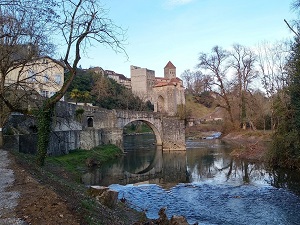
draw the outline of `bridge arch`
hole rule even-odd
[[[152,123],[151,122],[144,119],[134,119],[132,120],[131,120],[123,126],[123,128],[127,125],[133,122],[138,121],[142,122],[149,126],[153,132],[155,136],[156,140],[156,145],[161,146],[162,146],[162,138],[161,134],[156,126]]]

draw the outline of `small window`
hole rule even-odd
[[[93,127],[93,118],[89,117],[87,121],[88,128],[89,127]]]
[[[61,76],[59,75],[55,75],[55,81],[57,84],[61,84]]]
[[[44,76],[44,82],[47,83],[49,82],[49,77],[46,73]]]
[[[33,70],[29,70],[28,73],[28,78],[29,82],[36,82],[36,74]]]
[[[41,96],[45,97],[49,97],[49,91],[43,90],[41,92]]]

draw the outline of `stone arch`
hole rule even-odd
[[[164,113],[165,111],[165,100],[164,99],[160,94],[157,101],[157,112],[161,112]]]
[[[161,146],[162,146],[162,138],[160,133],[158,129],[157,127],[156,129],[156,126],[150,122],[146,120],[140,119],[136,119],[132,120],[123,126],[123,128],[128,124],[135,121],[139,121],[143,122],[149,126],[153,132],[155,136],[156,140],[156,145]]]
[[[89,127],[93,127],[94,126],[93,123],[93,118],[92,117],[88,117],[87,122],[87,126]]]

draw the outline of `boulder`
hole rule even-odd
[[[87,191],[90,196],[94,197],[101,196],[103,193],[104,192],[108,190],[109,189],[108,187],[100,186],[90,186],[90,187]]]
[[[91,186],[87,191],[90,196],[94,197],[100,202],[104,205],[108,207],[112,208],[116,205],[118,198],[118,192],[111,190],[107,187],[101,186]]]
[[[179,216],[173,215],[170,221],[170,225],[189,225],[185,217],[181,216]]]
[[[109,189],[105,191],[99,196],[95,198],[102,203],[104,205],[110,208],[112,208],[117,204],[118,196],[118,192],[117,192]]]

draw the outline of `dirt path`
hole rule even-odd
[[[0,204],[0,224],[8,225],[11,224],[17,225],[20,224],[26,224],[25,222],[18,218],[15,211],[18,203],[18,199],[20,198],[20,192],[14,190],[10,190],[12,186],[13,187],[15,180],[15,176],[14,171],[10,168],[11,164],[11,161],[8,156],[8,152],[0,149]]]
[[[21,224],[44,225],[62,224],[71,225],[79,224],[79,221],[72,211],[68,209],[66,202],[62,199],[52,190],[40,184],[29,175],[24,169],[17,165],[13,157],[7,152],[3,150],[0,150],[0,169],[1,173],[0,180],[0,224],[15,225]]]

